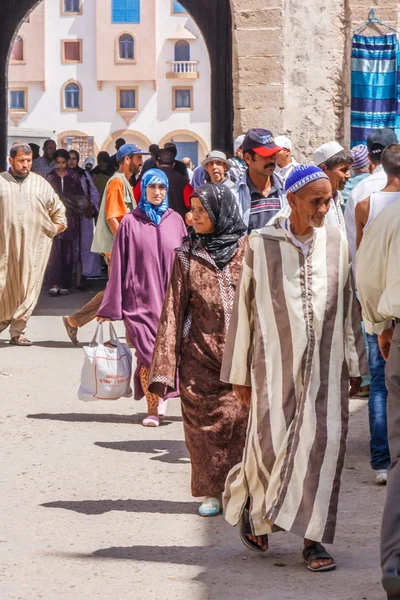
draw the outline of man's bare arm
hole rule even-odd
[[[112,218],[107,220],[107,223],[110,229],[111,233],[115,236],[119,226],[119,222],[117,218]]]
[[[355,212],[356,232],[356,248],[358,249],[361,243],[363,235],[364,228],[367,222],[369,217],[370,203],[370,199],[369,197],[359,202],[356,206]]]
[[[382,334],[378,335],[378,344],[383,358],[386,362],[389,357],[393,336],[394,329],[391,327],[382,332]]]

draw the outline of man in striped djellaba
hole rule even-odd
[[[24,336],[28,321],[37,303],[52,245],[53,238],[66,229],[65,207],[49,183],[41,176],[31,172],[32,164],[32,150],[25,142],[16,142],[10,150],[9,171],[0,174],[0,332],[9,327],[12,346],[30,346],[31,342]]]
[[[243,460],[228,475],[224,497],[225,518],[232,525],[240,524],[241,541],[250,549],[260,553],[268,549],[268,534],[285,529],[304,539],[302,558],[311,571],[327,571],[336,568],[335,560],[321,544],[334,541],[340,481],[345,454],[349,407],[349,395],[357,392],[361,383],[361,375],[368,372],[359,309],[355,298],[350,257],[345,234],[336,227],[323,226],[332,195],[331,183],[325,173],[317,167],[301,165],[295,168],[285,184],[288,204],[268,225],[250,236],[227,339],[221,377],[223,381],[232,383],[236,392],[251,409]]]

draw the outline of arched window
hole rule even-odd
[[[119,37],[118,50],[118,54],[119,60],[134,60],[135,56],[135,50],[134,39],[132,35],[128,34],[123,34]]]
[[[64,110],[81,110],[82,101],[81,96],[81,88],[79,84],[75,82],[68,82],[64,87]]]
[[[17,35],[14,40],[11,52],[11,56],[10,60],[13,62],[23,62],[24,60],[24,42],[22,37],[18,35]]]
[[[179,61],[181,62],[186,61],[190,61],[190,46],[188,41],[184,40],[180,40],[176,42],[175,47],[175,61]]]

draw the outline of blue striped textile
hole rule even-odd
[[[351,147],[365,142],[372,129],[387,127],[395,129],[399,137],[400,129],[400,49],[397,34],[388,34],[380,37],[357,35],[353,36],[352,51],[352,62],[351,123]]]

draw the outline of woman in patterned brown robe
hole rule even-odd
[[[220,499],[228,472],[242,457],[249,411],[234,394],[231,385],[220,382],[220,373],[227,331],[247,240],[245,226],[241,220],[238,207],[229,189],[221,184],[204,184],[192,195],[191,204],[195,232],[176,251],[176,257],[170,285],[166,295],[149,376],[149,390],[161,397],[176,389],[178,372],[186,444],[190,455],[192,467],[192,495],[205,498],[199,510],[201,516],[213,516],[221,511]]]

